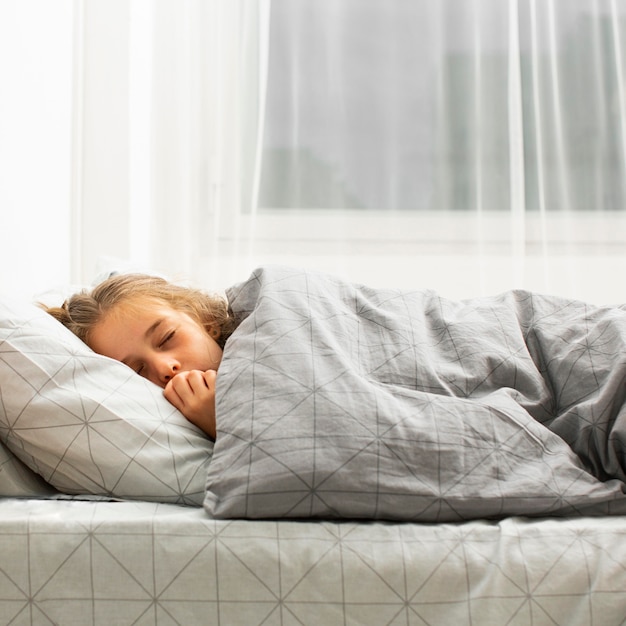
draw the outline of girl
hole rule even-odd
[[[96,352],[124,363],[141,375],[163,388],[165,397],[190,421],[212,438],[216,437],[215,414],[215,381],[225,342],[236,327],[236,320],[229,314],[226,300],[197,290],[176,285],[161,278],[140,274],[113,275],[89,292],[84,291],[72,296],[60,306],[45,309]]]

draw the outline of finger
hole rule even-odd
[[[165,389],[169,389],[171,393],[175,393],[182,398],[191,391],[192,385],[193,384],[189,381],[191,372],[187,371],[179,374],[172,378],[167,384]]]
[[[178,401],[184,408],[202,404],[213,393],[206,382],[204,376],[204,372],[197,370],[182,373],[173,378],[167,385],[171,388],[168,392],[172,397],[176,397]],[[167,400],[170,397],[166,396]]]
[[[175,388],[174,389],[173,381],[169,381],[164,389],[163,393],[165,398],[177,409],[182,411],[185,403]]]
[[[180,396],[188,393],[198,386],[199,381],[203,384],[203,379],[200,372],[196,371],[186,371],[177,375],[168,383]]]
[[[205,372],[199,370],[195,370],[186,373],[186,382],[193,394],[196,394],[201,396],[206,394],[206,391],[214,387],[214,377],[209,376],[207,377]]]
[[[203,372],[203,377],[206,384],[210,389],[214,389],[217,375],[217,372],[214,370],[211,369]]]

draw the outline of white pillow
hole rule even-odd
[[[88,494],[176,503],[200,506],[203,499],[207,469],[213,450],[213,443],[166,400],[160,387],[140,377],[125,365],[95,353],[56,320],[34,305],[0,299],[0,439],[20,460],[58,490],[72,494]]]

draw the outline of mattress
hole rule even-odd
[[[0,499],[0,624],[105,624],[228,624],[292,624],[526,624],[608,625],[626,623],[626,518],[622,516],[532,519],[514,516],[501,520],[434,524],[336,521],[232,521],[211,519],[201,508],[146,502],[19,499]]]

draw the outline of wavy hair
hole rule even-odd
[[[73,295],[59,307],[42,307],[51,315],[63,324],[89,346],[90,333],[94,326],[106,316],[119,311],[122,305],[126,311],[133,307],[139,308],[147,302],[152,302],[170,307],[187,314],[202,326],[209,335],[223,348],[226,341],[236,327],[237,321],[229,314],[227,301],[223,298],[194,288],[180,286],[159,277],[143,274],[119,274],[106,279],[91,290],[84,290]]]

